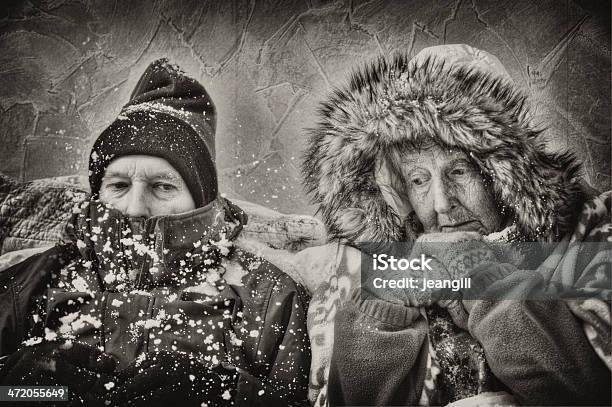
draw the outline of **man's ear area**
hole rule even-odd
[[[396,213],[401,219],[406,219],[412,210],[409,200],[405,192],[405,180],[402,179],[392,170],[387,158],[385,156],[376,163],[375,174],[375,179],[385,201]]]

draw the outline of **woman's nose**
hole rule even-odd
[[[440,179],[433,180],[431,188],[432,188],[433,206],[435,211],[440,214],[446,213],[452,210],[456,205],[456,200],[452,191],[448,184],[444,180]]]

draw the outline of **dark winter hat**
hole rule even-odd
[[[129,155],[146,155],[155,156],[165,159],[180,173],[187,185],[197,207],[202,207],[217,197],[218,187],[217,176],[214,162],[216,117],[214,104],[203,86],[193,79],[188,77],[176,66],[170,64],[167,59],[159,59],[151,64],[143,74],[131,95],[130,100],[123,108],[119,116],[98,138],[94,144],[89,163],[89,180],[92,194],[98,194],[105,171],[112,160],[119,157]]]

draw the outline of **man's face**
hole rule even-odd
[[[402,169],[407,187],[408,197],[418,219],[422,223],[425,233],[440,232],[475,231],[485,235],[500,230],[502,221],[501,216],[496,207],[491,190],[486,186],[480,173],[465,153],[457,150],[448,150],[435,145],[425,149],[409,153],[405,158],[405,164]]]
[[[195,209],[195,203],[186,184],[180,174],[164,159],[158,157],[141,155],[119,157],[110,163],[105,172],[100,190],[100,199],[103,203],[108,204],[128,216],[137,217],[148,217],[181,213]]]

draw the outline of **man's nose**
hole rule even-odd
[[[439,214],[447,213],[453,209],[456,205],[456,200],[453,193],[451,189],[445,180],[439,179],[434,179],[431,188],[432,188],[433,204],[434,210]]]
[[[132,217],[149,217],[150,215],[149,205],[147,204],[147,200],[144,191],[140,188],[135,186],[131,189],[126,197],[125,208],[122,212],[126,215]]]

